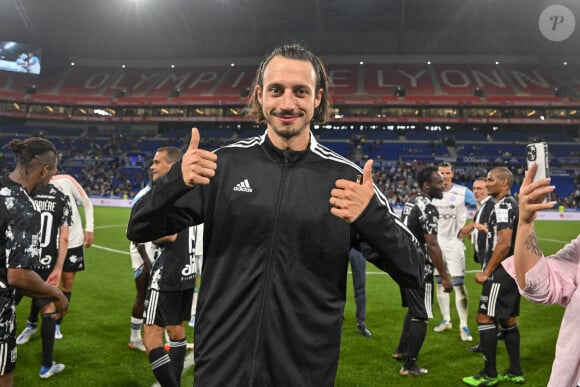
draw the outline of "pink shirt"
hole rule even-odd
[[[561,304],[566,308],[562,321],[557,342],[554,360],[548,386],[555,387],[577,386],[580,376],[580,335],[577,328],[580,324],[580,292],[577,287],[580,282],[580,233],[578,237],[554,255],[546,258],[542,257],[534,267],[525,274],[526,288],[520,289],[520,293],[527,299],[535,303],[550,304]],[[515,271],[512,256],[502,262],[505,269],[515,280]]]

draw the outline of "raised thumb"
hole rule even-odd
[[[372,176],[372,172],[373,160],[371,159],[366,162],[363,169],[363,184],[368,184],[372,185],[373,183]]]
[[[188,149],[196,149],[199,147],[200,137],[199,131],[198,129],[194,127],[191,131],[191,137]]]

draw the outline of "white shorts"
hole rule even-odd
[[[130,242],[130,250],[131,262],[132,268],[135,273],[139,272],[140,275],[143,264],[143,260],[140,255],[136,246],[133,242]],[[152,242],[148,242],[143,245],[145,245],[145,249],[152,262],[155,257],[155,247]]]
[[[443,240],[439,240],[439,244],[442,252],[443,260],[447,268],[448,273],[453,277],[464,277],[465,273],[465,245],[461,239],[453,238],[454,239]],[[435,275],[439,274],[435,269]]]

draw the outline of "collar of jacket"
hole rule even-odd
[[[282,150],[274,146],[266,133],[264,142],[263,147],[267,154],[270,158],[283,164],[293,165],[299,162],[309,151],[310,147],[308,147],[302,151]]]

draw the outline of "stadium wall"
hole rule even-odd
[[[538,212],[538,220],[579,221],[580,219],[580,209],[572,210],[560,211],[557,210]],[[94,206],[126,208],[130,208],[133,202],[131,199],[111,199],[107,198],[91,197],[91,201]],[[468,217],[469,219],[473,218],[475,210],[468,210]],[[396,206],[394,209],[399,216],[403,206]]]

